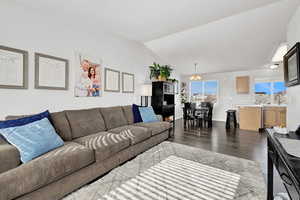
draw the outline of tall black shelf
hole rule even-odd
[[[164,122],[167,118],[171,117],[174,119],[171,121],[175,127],[175,93],[174,84],[170,82],[160,81],[156,81],[158,82],[152,82],[152,91],[151,104],[156,114],[162,115]]]

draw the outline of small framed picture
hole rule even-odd
[[[35,88],[38,89],[60,90],[68,90],[69,82],[69,61],[66,59],[61,58],[43,54],[39,53],[35,53]]]
[[[134,74],[126,73],[127,72],[122,72],[122,92],[125,93],[134,93]]]
[[[28,87],[28,52],[23,50],[8,47],[4,46],[0,46],[0,88],[11,89],[27,89]]]
[[[104,90],[108,92],[120,92],[120,71],[114,70],[109,68],[105,68],[105,75],[104,80],[105,86]]]

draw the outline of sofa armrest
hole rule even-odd
[[[156,115],[158,120],[161,121],[163,121],[163,119],[162,115]]]
[[[20,164],[20,156],[19,151],[15,147],[8,143],[0,136],[0,162],[1,160],[0,169],[0,174],[14,168],[18,167]]]

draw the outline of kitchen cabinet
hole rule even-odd
[[[238,76],[240,77],[236,77],[236,88],[237,94],[248,94],[250,89],[249,90],[250,81],[250,77],[248,76]]]
[[[240,129],[244,130],[248,130],[257,131],[261,128],[262,128],[262,108],[258,106],[242,106],[240,107],[239,108],[239,123]]]
[[[263,113],[264,119],[263,117],[264,124],[264,128],[270,128],[275,126],[279,126],[286,127],[286,107],[276,107],[268,106],[263,108]]]
[[[246,105],[244,106],[238,106],[239,110],[239,118],[238,116],[240,129],[244,130],[248,130],[257,131],[262,128],[270,128],[276,126],[286,127],[286,107],[284,106],[274,106],[252,105]]]

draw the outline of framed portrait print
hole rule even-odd
[[[120,92],[120,73],[119,71],[107,68],[105,68],[105,75],[104,80],[105,86],[104,90],[108,92]]]
[[[38,89],[60,90],[68,90],[69,80],[69,61],[66,59],[61,58],[43,54],[39,53],[35,53],[35,88]]]
[[[284,71],[285,83],[287,87],[298,85],[300,84],[300,43],[298,42],[297,44],[290,49],[284,57]]]
[[[134,74],[126,73],[127,72],[122,72],[122,92],[125,93],[134,93]]]
[[[76,72],[75,93],[75,97],[101,97],[103,93],[102,78],[102,60],[100,59],[96,56],[85,54],[81,52],[76,52],[76,70],[75,68]]]
[[[23,50],[8,47],[0,45],[0,88],[11,89],[27,89],[28,87],[28,52]]]

